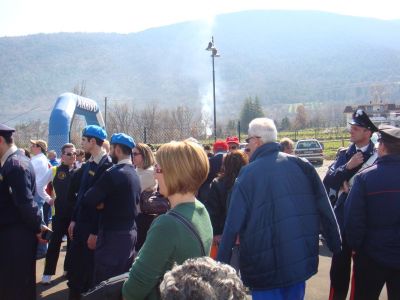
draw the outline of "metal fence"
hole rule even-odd
[[[179,128],[157,127],[147,127],[137,128],[130,128],[126,133],[132,136],[136,142],[140,142],[157,145],[169,142],[173,140],[182,140],[191,137],[196,139],[203,144],[213,144],[214,140],[213,136],[207,133],[203,127],[183,127]],[[347,146],[349,142],[349,135],[345,128],[338,128],[320,129],[314,129],[291,131],[284,131],[278,132],[278,140],[286,136],[296,142],[301,139],[315,138],[326,145],[326,150],[331,152],[337,150],[337,148]],[[31,139],[39,139],[48,140],[47,131],[40,131],[34,132],[22,129],[15,132],[14,137],[17,146],[21,148],[29,148]],[[248,135],[240,132],[239,125],[236,129],[226,130],[219,130],[216,138],[225,140],[227,136],[237,135],[242,143]],[[70,139],[79,149],[81,137],[81,129],[74,128],[70,135]],[[63,141],[56,147],[62,148]],[[109,132],[109,138],[114,133]]]

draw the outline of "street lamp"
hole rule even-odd
[[[217,138],[216,133],[216,106],[215,87],[215,76],[214,59],[215,57],[219,57],[218,50],[215,48],[214,43],[214,39],[212,35],[212,38],[207,47],[205,50],[210,51],[211,51],[212,65],[213,85],[213,105],[214,123],[214,127],[213,131],[214,135],[214,142],[215,142]]]

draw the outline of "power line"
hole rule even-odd
[[[42,106],[37,106],[33,108],[32,108],[29,110],[20,114],[19,114],[16,116],[10,119],[9,119],[2,124],[7,124],[7,123],[16,119],[27,114],[36,109],[40,108]]]

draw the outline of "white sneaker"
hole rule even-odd
[[[62,239],[63,242],[66,242],[67,240],[67,236],[65,234]]]
[[[41,282],[41,283],[45,285],[49,285],[51,282],[51,275],[43,275]]]

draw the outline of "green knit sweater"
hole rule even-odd
[[[129,279],[125,283],[122,290],[124,299],[128,300],[151,299],[160,299],[158,287],[165,273],[172,268],[174,263],[181,264],[187,259],[201,256],[201,247],[198,241],[187,228],[172,216],[167,214],[160,216],[154,220],[147,234],[146,240],[130,270]],[[192,223],[199,234],[204,246],[207,256],[211,247],[213,232],[209,215],[204,205],[197,200],[195,202],[179,204],[172,209],[179,213]]]

